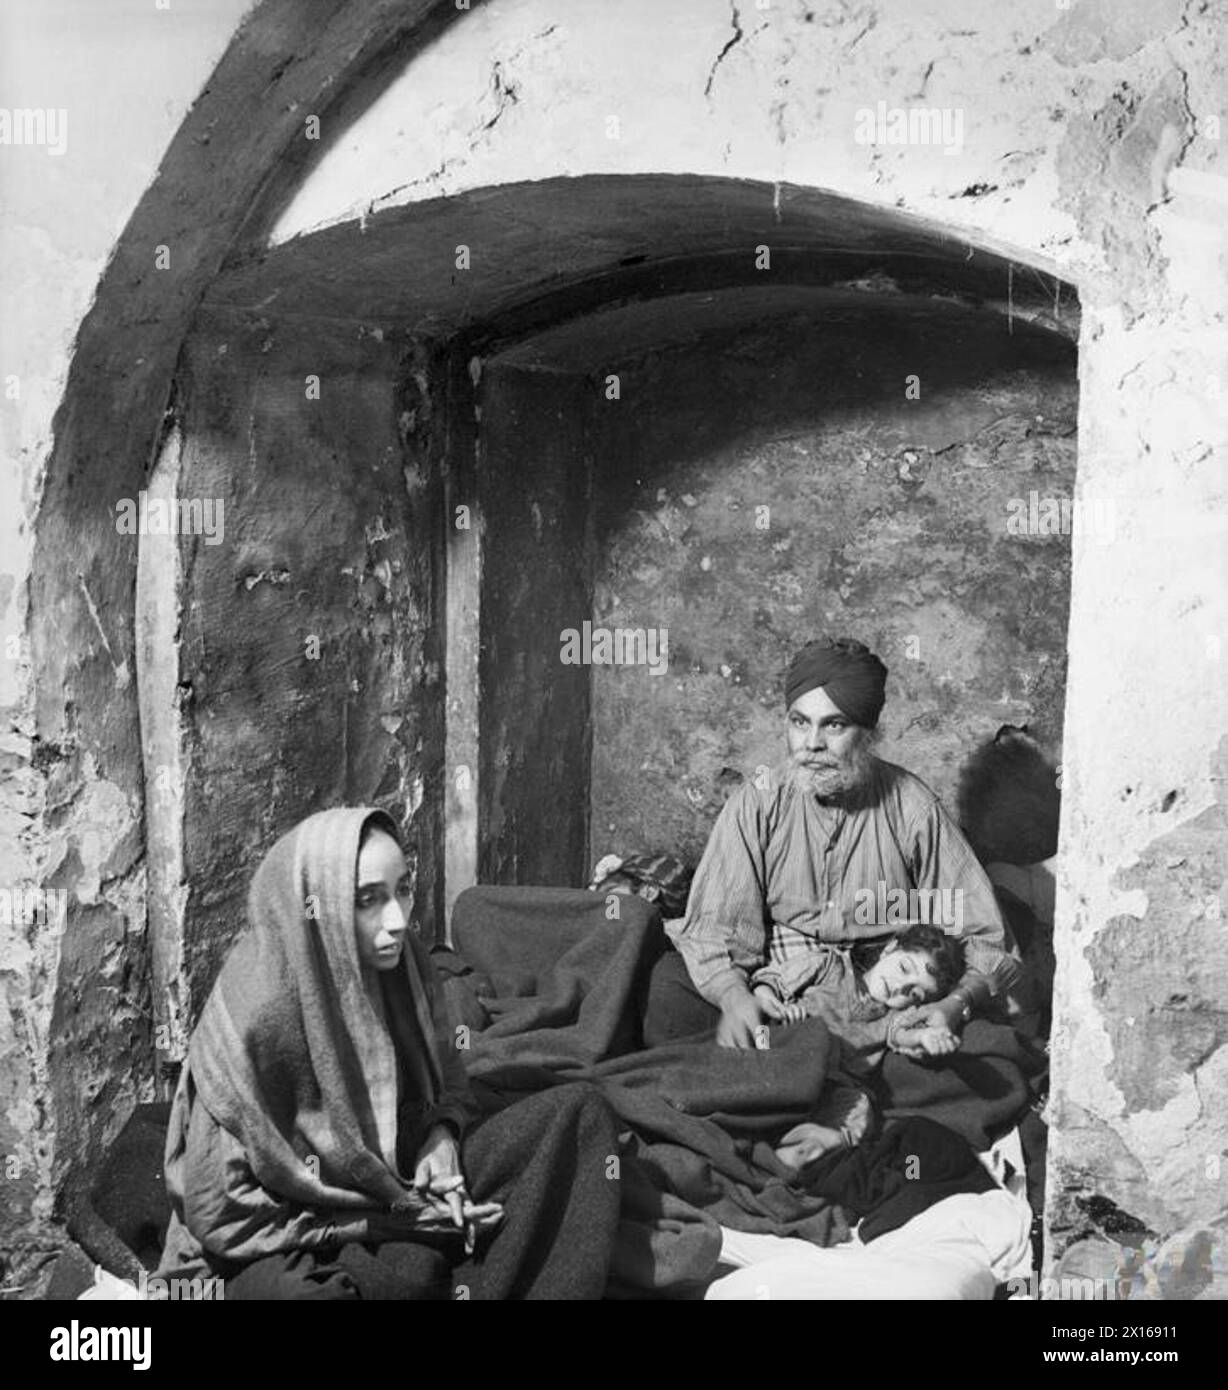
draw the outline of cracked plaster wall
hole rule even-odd
[[[597,407],[594,624],[667,629],[670,669],[658,677],[643,667],[593,667],[593,852],[667,848],[698,860],[715,817],[734,784],[783,756],[782,673],[795,647],[820,631],[858,635],[882,655],[890,670],[881,755],[921,775],[954,810],[957,774],[971,750],[1005,723],[1026,724],[1056,754],[1062,731],[1070,555],[1068,536],[1011,536],[1006,528],[1012,499],[1069,494],[1074,481],[1077,394],[1072,346],[1038,331],[1014,332],[996,316],[922,305],[905,312],[882,305],[708,338],[699,345],[619,365],[623,400]],[[904,399],[905,373],[925,359],[920,401]]]
[[[442,780],[443,725],[440,639],[433,615],[432,549],[439,532],[439,502],[419,437],[430,416],[412,382],[412,349],[395,335],[351,325],[304,335],[240,317],[205,314],[185,347],[176,393],[185,441],[179,494],[225,500],[225,543],[186,542],[180,645],[159,658],[176,662],[183,722],[184,881],[189,887],[183,930],[186,1031],[194,1021],[242,921],[251,875],[276,838],[304,815],[335,804],[382,804],[404,825],[417,868],[418,913],[431,934]],[[319,378],[319,399],[308,396],[310,377]]]
[[[36,736],[28,589],[35,521],[52,441],[52,418],[65,386],[77,331],[114,245],[188,107],[221,56],[250,0],[211,0],[210,6],[171,12],[126,7],[122,16],[92,0],[13,0],[5,6],[0,74],[8,106],[66,110],[68,143],[62,156],[37,146],[0,149],[0,283],[5,308],[0,323],[0,524],[0,887],[61,886],[70,894],[70,929],[60,934],[37,924],[0,924],[0,1297],[28,1297],[63,1236],[49,1222],[56,1182],[63,1177],[65,1154],[86,1141],[83,1134],[57,1134],[50,1095],[56,1073],[74,1072],[102,1133],[121,1125],[134,1099],[147,1098],[152,1076],[143,1047],[144,871],[140,861],[140,795],[101,777],[92,758],[42,744]],[[56,982],[69,972],[94,982],[89,997],[69,997],[52,1018]],[[115,681],[132,680],[132,667],[119,662]],[[98,613],[101,641],[114,615]]]

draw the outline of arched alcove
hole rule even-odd
[[[157,866],[159,879],[193,885],[162,957],[183,961],[186,986],[170,1034],[181,1039],[239,922],[250,870],[281,828],[323,803],[377,799],[392,805],[417,833],[420,927],[442,937],[453,896],[472,881],[576,883],[610,835],[666,838],[694,856],[734,765],[773,755],[772,689],[790,644],[832,624],[871,635],[896,662],[900,753],[918,757],[950,794],[959,760],[1001,722],[1039,722],[1060,738],[1069,553],[1059,540],[1050,565],[1007,541],[1008,504],[1038,467],[1056,492],[1073,486],[1074,292],[907,218],[813,191],[735,180],[650,175],[549,180],[418,203],[233,257],[209,287],[182,352],[173,395],[184,496],[228,499],[225,545],[185,544],[181,641],[164,651],[183,699],[169,712],[181,740],[183,863]],[[684,481],[719,454],[748,511],[742,593],[699,599],[718,580],[674,574],[661,595],[641,584],[635,626],[668,626],[678,646],[668,680],[643,677],[640,700],[620,703],[610,673],[560,660],[561,634],[614,614],[623,565],[606,540],[698,484]],[[637,725],[674,742],[635,805]],[[695,766],[679,778],[687,699],[706,707]],[[882,601],[848,602],[838,591],[860,567],[876,573]],[[795,463],[765,482],[761,455],[791,438]],[[840,520],[824,530],[822,498],[854,489]],[[868,553],[844,551],[843,527],[865,523]],[[756,504],[776,511],[775,525],[751,526]],[[796,570],[792,599],[773,589],[786,570]],[[684,563],[710,575],[712,559],[696,553]],[[908,600],[890,598],[897,570]],[[713,537],[733,557],[736,536]]]
[[[144,916],[136,902],[79,911],[62,965],[51,1082],[69,1151],[86,1167],[107,1124],[105,1102],[146,1086],[160,1027],[172,1063],[241,914],[242,886],[253,861],[284,826],[321,803],[380,798],[416,826],[424,925],[441,930],[449,890],[470,873],[505,878],[571,877],[596,840],[529,823],[540,789],[555,792],[560,828],[575,831],[572,792],[591,814],[592,720],[543,741],[531,772],[507,764],[537,709],[533,670],[520,670],[514,720],[481,726],[501,658],[483,661],[483,626],[497,610],[481,491],[491,480],[479,412],[497,405],[493,384],[551,374],[575,407],[560,424],[584,455],[585,428],[611,458],[611,436],[594,432],[603,352],[633,375],[654,352],[679,360],[678,330],[705,339],[701,300],[715,295],[730,326],[767,289],[778,301],[746,311],[739,333],[838,310],[846,339],[862,323],[941,322],[962,314],[1027,345],[1077,334],[1079,309],[1072,288],[913,216],[778,182],[653,174],[542,180],[418,202],[269,248],[247,237],[285,174],[298,120],[278,112],[249,133],[232,107],[241,88],[298,111],[369,83],[383,56],[431,38],[414,27],[431,6],[350,5],[290,72],[273,59],[285,7],[262,7],[170,151],[161,176],[126,231],[83,333],[61,415],[40,525],[33,591],[38,611],[54,617],[37,648],[43,748],[73,796],[96,782],[119,789],[133,813],[123,835],[105,846],[109,881],[188,886],[183,913],[166,916],[153,960],[182,963],[177,991],[157,979],[144,1024],[108,1008],[117,966],[125,981],[145,970],[149,947],[126,931]],[[189,495],[229,497],[226,545],[185,541],[182,623],[175,645],[153,655],[161,687],[179,692],[173,722],[163,703],[137,718],[134,548],[115,536],[114,499],[137,496],[168,439],[182,442],[177,485]],[[178,836],[163,836],[151,865],[142,820],[163,812],[143,794],[157,779],[162,719],[174,724]],[[594,498],[565,496],[563,526],[583,527],[593,563]],[[476,499],[479,546],[454,526],[456,508]],[[105,1076],[81,1076],[72,1065],[83,1044],[106,1061]],[[578,600],[603,580],[573,568],[567,577]],[[172,246],[167,275],[152,279],[151,252]],[[513,527],[497,560],[508,574],[517,566]],[[551,665],[563,701],[579,674]],[[531,834],[557,858],[530,855]],[[562,454],[551,465],[573,484]],[[780,409],[758,429],[781,428]]]

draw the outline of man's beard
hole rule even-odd
[[[790,777],[798,787],[823,799],[850,799],[867,787],[873,776],[874,759],[869,738],[863,738],[839,760],[829,753],[817,755],[802,751],[791,756]],[[812,758],[822,766],[807,766]]]

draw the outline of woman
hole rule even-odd
[[[276,843],[254,876],[248,902],[249,930],[235,943],[199,1021],[174,1101],[166,1150],[166,1179],[173,1213],[160,1276],[223,1278],[226,1298],[599,1298],[603,1292],[618,1218],[619,1182],[607,1176],[617,1147],[614,1117],[594,1088],[577,1084],[555,1087],[483,1119],[473,1103],[428,956],[408,924],[413,889],[394,821],[380,810],[341,808],[310,816]]]

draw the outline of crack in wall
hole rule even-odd
[[[710,96],[717,71],[727,55],[745,37],[741,26],[739,11],[736,3],[731,3],[731,21],[734,32],[732,36],[717,55],[711,67],[704,91],[705,98]]]

